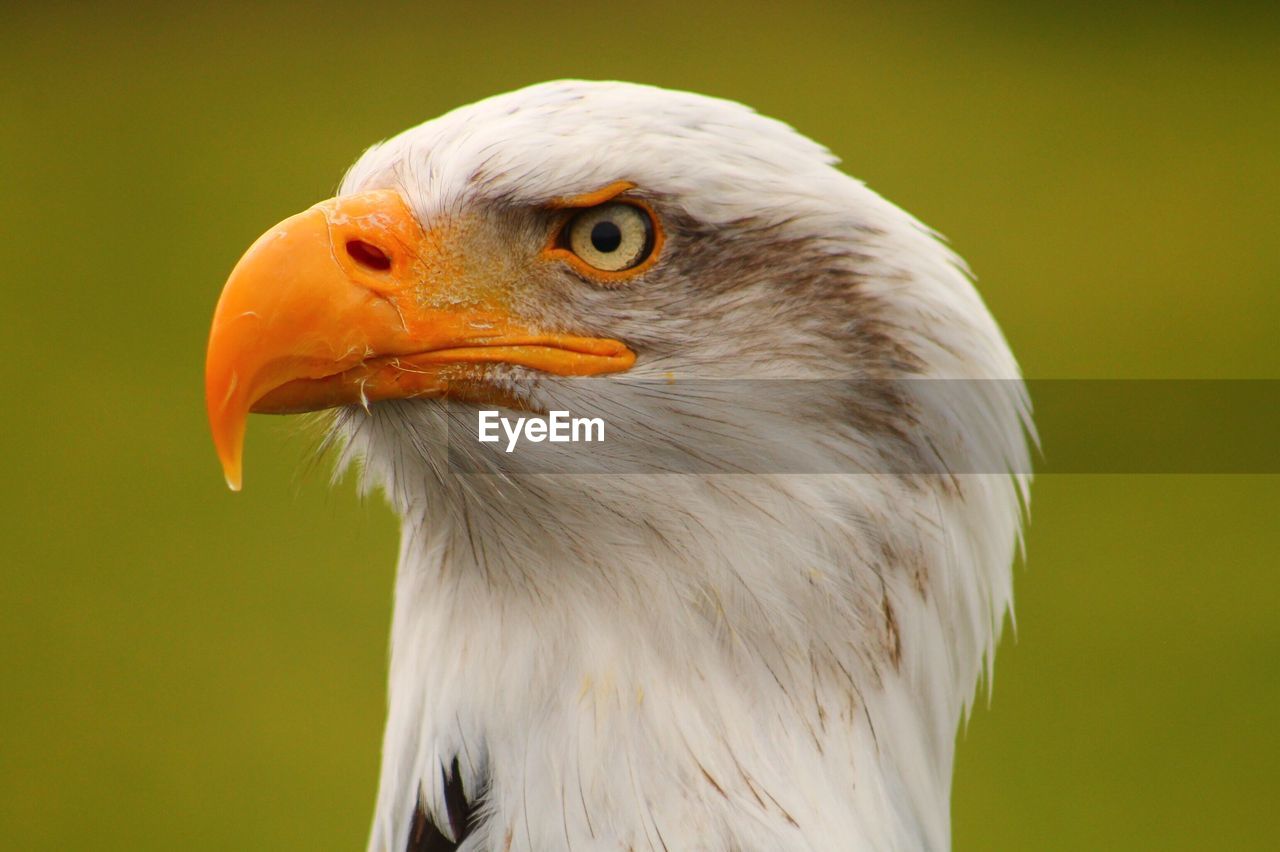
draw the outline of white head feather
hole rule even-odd
[[[696,442],[708,428],[685,397],[628,382],[635,378],[970,379],[963,401],[922,405],[913,390],[896,400],[914,413],[877,410],[886,400],[835,389],[802,411],[784,394],[756,399],[752,428],[720,442],[757,455],[763,470],[840,470],[840,474],[465,475],[449,469],[439,438],[452,415],[443,402],[401,401],[341,414],[336,431],[371,483],[384,487],[404,521],[393,630],[389,714],[370,850],[405,850],[417,808],[451,837],[447,778],[456,759],[462,787],[480,808],[462,849],[939,849],[949,846],[949,796],[955,733],[994,650],[1011,597],[1011,572],[1027,483],[1026,402],[1015,361],[956,257],[917,221],[835,168],[831,153],[785,126],[735,103],[629,84],[557,81],[457,109],[368,150],[343,180],[343,193],[398,187],[425,226],[458,217],[514,215],[624,178],[671,216],[668,267],[637,293],[579,286],[545,314],[549,321],[588,324],[628,343],[640,356],[627,380],[567,381],[513,371],[508,379],[541,406],[648,412],[670,437]],[[979,473],[887,473],[886,460],[928,446],[938,469]],[[716,405],[714,384],[700,386],[698,406]],[[634,434],[637,441],[661,455],[659,438]],[[787,433],[785,447],[758,439]]]

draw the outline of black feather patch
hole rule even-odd
[[[458,759],[455,757],[449,770],[441,767],[446,813],[451,832],[458,840],[452,841],[442,833],[426,811],[420,800],[413,816],[408,841],[405,852],[454,852],[471,831],[475,808],[475,804],[467,800],[460,775]]]

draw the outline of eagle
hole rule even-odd
[[[227,484],[239,490],[247,414],[327,411],[327,443],[367,489],[382,490],[401,520],[380,776],[369,850],[938,850],[950,847],[949,803],[956,738],[993,659],[1008,612],[1029,498],[1030,404],[1014,357],[961,259],[930,229],[837,168],[833,154],[785,124],[728,100],[622,82],[556,81],[532,86],[456,109],[367,149],[344,176],[337,195],[271,228],[249,248],[228,277],[214,313],[207,353],[205,402]],[[523,468],[474,438],[479,412],[540,414],[591,410],[622,437],[590,446],[592,468],[572,465],[589,448],[569,443]]]

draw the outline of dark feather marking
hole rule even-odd
[[[723,797],[727,799],[729,798],[722,787],[701,763],[695,759],[695,762],[707,782]]]
[[[741,777],[752,795],[761,809],[766,810],[767,806],[757,790],[749,774],[743,768],[734,755],[733,759],[735,764]]]
[[[810,668],[813,697],[814,704],[816,708],[818,722],[824,736],[826,732],[826,712],[819,696],[818,684],[820,679],[818,673],[818,669],[812,646],[810,646],[808,653]]]
[[[458,758],[454,757],[450,770],[441,767],[441,772],[446,810],[446,817],[455,840],[451,840],[441,832],[425,809],[420,799],[412,819],[409,839],[405,852],[455,852],[470,833],[475,821],[476,804],[467,800],[461,778]]]
[[[886,634],[885,639],[886,649],[891,663],[894,669],[899,669],[901,662],[901,639],[895,613],[889,599],[887,589],[882,581],[882,609]]]
[[[748,789],[762,809],[768,809],[765,803],[761,798],[760,793],[767,797],[791,826],[798,828],[798,824],[792,816],[767,789],[762,787],[758,790],[754,781],[738,761],[736,755],[731,755],[737,769]]]
[[[405,852],[450,852],[457,849],[458,845],[443,835],[430,820],[420,802],[412,818],[409,840]]]

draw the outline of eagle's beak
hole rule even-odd
[[[289,413],[396,398],[444,395],[451,381],[477,377],[480,364],[504,362],[562,375],[593,375],[629,369],[636,356],[619,341],[540,332],[516,320],[505,307],[505,297],[476,273],[449,232],[423,229],[397,191],[382,190],[326,201],[273,227],[251,246],[233,270],[216,307],[206,356],[206,403],[216,447],[229,488],[240,490],[245,423],[249,412]]]

